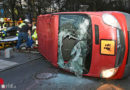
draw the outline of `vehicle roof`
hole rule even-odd
[[[76,11],[78,12],[74,11],[76,12],[60,12],[54,13],[44,14],[37,17],[48,16],[55,15],[68,14],[82,14],[95,15],[101,16],[102,14],[106,13],[110,14],[115,13],[122,13],[123,14],[127,12],[116,11]],[[129,13],[127,13],[127,14],[128,14]]]
[[[115,13],[124,13],[126,12],[114,11],[78,11],[76,12],[60,12],[47,14],[42,14],[45,16],[51,15],[62,14],[84,14],[97,15],[101,15],[105,13],[110,13],[108,14]],[[41,15],[40,14],[40,16],[41,16]]]

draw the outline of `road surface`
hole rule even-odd
[[[63,71],[62,69],[58,69],[54,67],[47,61],[42,57],[43,58],[41,58],[37,60],[30,61],[24,64],[16,66],[16,67],[0,72],[0,78],[3,78],[4,80],[4,84],[6,88],[3,90],[97,90],[130,90],[130,76],[129,76],[126,78],[119,80],[109,80],[97,78],[89,77],[78,77],[68,72]],[[0,90],[2,90],[1,88]]]

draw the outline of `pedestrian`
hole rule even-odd
[[[25,40],[27,47],[27,48],[31,48],[30,44],[29,43],[29,38],[28,40],[29,36],[31,39],[31,24],[29,20],[27,19],[26,18],[22,24],[21,22],[21,26],[20,24],[19,29],[18,40],[16,48],[19,49],[21,44],[22,44],[22,41]]]

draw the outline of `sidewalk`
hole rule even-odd
[[[34,60],[38,59],[42,57],[40,54],[41,53],[27,52],[26,51],[26,50],[18,52],[14,51],[13,52],[12,57],[7,59],[7,58],[4,57],[4,50],[1,50],[0,53],[0,71],[5,71],[3,70],[9,69],[22,64],[29,62],[33,60]]]

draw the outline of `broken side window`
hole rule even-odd
[[[86,59],[87,59],[89,54],[91,51],[90,46],[91,48],[91,44],[88,43],[92,43],[92,39],[91,41],[92,35],[89,30],[91,25],[90,17],[86,16],[88,15],[72,14],[66,14],[64,15],[60,15],[59,25],[58,42],[58,63],[59,67],[64,68],[62,69],[70,70],[70,71],[75,73],[78,76],[82,76],[83,72],[84,71],[86,70],[85,65]]]

